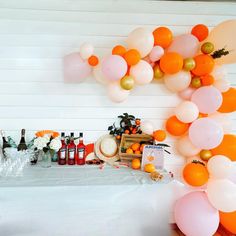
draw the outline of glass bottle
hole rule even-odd
[[[5,149],[6,148],[10,148],[11,146],[7,140],[6,139],[4,131],[1,130],[2,142],[3,142],[2,147],[3,154],[4,158],[6,158]]]
[[[79,144],[77,146],[77,164],[80,165],[84,165],[85,163],[85,146],[83,142],[83,133],[80,133],[79,138]]]
[[[17,148],[18,152],[19,151],[27,150],[27,146],[25,140],[25,129],[22,129],[21,132],[21,137],[20,142]]]
[[[76,153],[76,146],[74,142],[74,134],[73,131],[70,135],[70,142],[67,147],[68,155],[68,165],[75,165]]]
[[[63,131],[61,134],[61,143],[62,145],[58,152],[58,164],[61,165],[66,165],[67,151],[67,146],[65,142],[65,134]]]

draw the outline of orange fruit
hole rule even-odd
[[[119,45],[115,46],[112,50],[112,55],[118,55],[123,56],[126,52],[126,51],[125,47],[121,45]]]
[[[99,61],[98,57],[94,55],[93,55],[89,57],[88,60],[89,65],[94,66],[98,65]]]
[[[140,119],[136,119],[135,121],[136,125],[140,125],[141,123]]]
[[[130,148],[129,147],[126,151],[127,154],[133,154],[133,150]]]
[[[173,38],[173,34],[172,34],[171,30],[165,27],[160,27],[156,28],[153,32],[154,39],[154,43],[155,47],[157,45],[162,47],[163,48],[167,48],[171,43]]]
[[[129,134],[131,132],[129,130],[125,130],[125,134]]]
[[[121,138],[120,134],[119,136],[118,134],[116,137],[117,140],[120,140]]]
[[[132,160],[131,167],[134,169],[140,169],[141,165],[141,161],[138,159],[136,158]]]
[[[140,148],[140,143],[135,143],[131,145],[132,150],[135,151],[139,150]]]
[[[207,27],[208,26],[206,26],[202,24],[197,24],[199,25],[195,25],[192,29],[191,34],[198,38],[198,39],[200,42],[207,38],[209,31]]]
[[[184,168],[183,173],[183,177],[184,179],[189,185],[197,187],[198,186],[202,186],[207,183],[207,182],[209,178],[209,174],[207,169],[206,166],[200,163],[195,163],[194,162],[187,164]]]
[[[213,84],[214,82],[214,77],[210,75],[205,75],[200,77],[202,85],[204,86],[208,86]]]
[[[141,151],[139,150],[137,150],[133,153],[136,154],[141,154]]]
[[[166,138],[166,132],[163,130],[156,130],[155,132],[154,130],[153,137],[156,141],[164,141]]]
[[[160,67],[163,72],[167,74],[174,74],[180,71],[183,67],[183,59],[181,55],[177,53],[173,52],[168,52],[163,55],[160,60]]]
[[[154,165],[150,163],[148,165],[147,163],[144,167],[144,171],[150,173],[155,171],[156,170]]]
[[[144,146],[147,144],[142,144],[140,147],[140,151],[143,152]]]
[[[147,157],[148,161],[152,162],[155,158],[153,156],[149,156]]]
[[[137,130],[135,129],[133,129],[132,132],[132,134],[136,134]]]
[[[141,57],[140,53],[135,49],[131,49],[127,51],[123,56],[128,65],[128,66],[132,66],[137,64],[140,61]]]
[[[171,135],[176,136],[180,136],[187,132],[189,128],[189,124],[188,123],[184,123],[178,120],[176,116],[173,116],[169,118],[166,123],[166,129]]]

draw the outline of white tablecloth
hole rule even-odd
[[[96,167],[54,167],[45,169],[36,166],[26,169],[23,177],[0,179],[0,236],[7,236],[78,236],[165,236],[169,235],[169,221],[171,189],[167,181],[162,184],[152,182],[147,174],[140,171],[136,171],[126,168],[116,169],[108,167],[101,171]]]

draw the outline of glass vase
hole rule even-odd
[[[45,168],[47,168],[51,167],[51,163],[52,155],[53,155],[50,151],[44,152],[43,150],[42,155],[42,157],[41,166]]]

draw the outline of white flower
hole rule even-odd
[[[43,148],[47,146],[48,141],[49,142],[48,138],[43,137],[39,137],[34,140],[34,145],[38,150],[42,150]]]
[[[52,139],[49,146],[51,150],[52,149],[58,151],[61,147],[61,145],[62,147],[61,142],[59,138],[55,138],[53,139]]]

